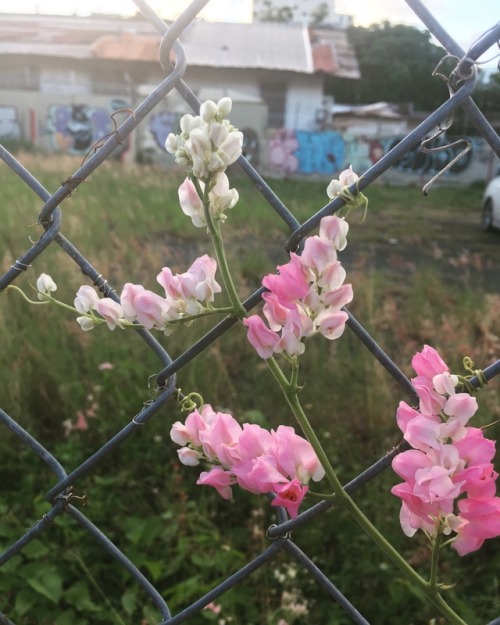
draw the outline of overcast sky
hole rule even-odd
[[[425,4],[448,32],[465,50],[486,30],[500,20],[500,0],[423,0]],[[92,12],[102,12],[132,14],[137,10],[132,0],[0,0],[0,11],[9,12],[25,12],[74,13],[83,15]],[[377,22],[388,20],[394,23],[405,23],[421,27],[421,23],[408,6],[404,0],[336,0],[335,4],[337,12],[353,15],[355,25],[364,26]],[[252,0],[210,0],[202,15],[207,19],[234,21],[250,21],[252,13]],[[189,0],[148,0],[151,6],[162,13],[164,18],[171,18],[189,4]],[[488,57],[494,56],[491,52]],[[495,65],[492,61],[489,66]]]

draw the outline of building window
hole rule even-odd
[[[261,84],[261,96],[268,108],[268,127],[273,128],[283,128],[285,125],[285,112],[286,90],[286,84],[278,82],[267,82]]]

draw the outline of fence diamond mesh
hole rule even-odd
[[[104,557],[112,557],[115,567],[122,567],[149,598],[158,615],[157,622],[174,625],[195,618],[203,609],[281,553],[286,553],[324,589],[325,597],[338,604],[353,623],[368,623],[356,607],[314,562],[314,554],[306,554],[293,542],[291,532],[301,527],[303,531],[333,507],[332,501],[322,501],[290,520],[282,508],[275,510],[276,521],[266,532],[270,545],[256,557],[175,615],[171,613],[168,603],[148,578],[127,556],[127,545],[121,550],[106,534],[106,527],[97,527],[81,505],[84,497],[78,491],[78,481],[94,472],[129,438],[134,436],[152,420],[169,410],[169,400],[178,393],[176,373],[218,340],[238,319],[229,315],[177,357],[173,358],[165,347],[149,332],[142,328],[136,330],[144,344],[143,350],[150,350],[157,360],[156,390],[154,399],[145,403],[142,410],[129,416],[128,423],[69,473],[64,466],[68,462],[57,458],[34,437],[20,425],[20,416],[0,410],[0,420],[17,438],[22,445],[46,464],[53,474],[54,484],[47,484],[44,496],[51,506],[50,511],[35,521],[27,532],[20,531],[18,540],[8,546],[0,556],[0,567],[6,566],[35,539],[44,533],[50,533],[54,520],[67,514],[99,544]],[[106,296],[119,301],[115,289],[85,255],[64,234],[64,214],[60,206],[85,180],[100,167],[169,92],[176,90],[195,112],[199,112],[200,102],[183,78],[188,64],[179,37],[209,0],[195,0],[170,27],[142,0],[133,0],[143,15],[162,36],[159,54],[165,78],[134,111],[129,111],[125,120],[54,193],[50,193],[8,150],[0,145],[0,156],[15,177],[20,178],[44,203],[37,222],[45,231],[27,250],[22,252],[0,279],[0,292],[13,283],[51,246],[58,246],[92,283]],[[465,52],[448,34],[419,0],[405,0],[426,27],[456,60],[455,67],[448,78],[450,97],[375,164],[363,174],[358,186],[350,187],[354,194],[367,188],[410,150],[426,141],[445,125],[451,114],[461,108],[465,110],[479,133],[500,158],[500,138],[472,100],[477,83],[475,63],[480,56],[497,45],[500,38],[500,24],[495,24]],[[324,216],[333,214],[344,206],[344,198],[338,197],[300,223],[246,159],[242,155],[236,164],[254,185],[268,205],[289,228],[290,236],[283,244],[287,253],[296,250]],[[413,385],[398,366],[352,314],[349,312],[348,327],[399,386],[410,401],[416,401]],[[351,494],[374,479],[390,465],[393,459],[404,447],[399,446],[363,471],[344,487]],[[243,306],[249,311],[261,301],[262,287],[247,298]],[[483,371],[488,381],[500,373],[500,359]],[[34,602],[29,622],[37,622],[37,606]],[[13,624],[8,614],[0,613],[0,623]],[[472,377],[471,384],[478,387],[478,377]],[[500,616],[488,625],[500,624]],[[316,622],[313,615],[309,615],[309,622]]]

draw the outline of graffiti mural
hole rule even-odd
[[[294,130],[281,129],[275,132],[269,142],[269,158],[270,164],[286,175],[294,173],[298,171],[298,159],[295,154],[299,145]]]
[[[10,106],[0,105],[0,140],[5,141],[14,141],[16,142],[21,141],[22,135],[21,128],[18,121],[18,115],[16,107]]]
[[[394,136],[377,139],[370,139],[362,136],[345,138],[339,133],[332,131],[312,132],[297,130],[280,129],[274,133],[269,142],[269,165],[284,175],[297,174],[306,174],[332,175],[351,165],[356,172],[365,172],[401,141],[402,137]],[[418,146],[406,153],[384,176],[387,180],[397,184],[415,182],[423,175],[433,175],[447,166],[462,153],[467,141],[471,144],[471,149],[453,164],[448,171],[450,176],[467,172],[471,180],[482,180],[486,178],[485,166],[487,162],[484,140],[472,137],[463,138],[458,145],[449,145],[454,141],[442,136],[434,140],[428,147],[438,150],[426,152]]]
[[[167,111],[161,111],[152,115],[151,115],[149,123],[149,130],[157,146],[163,150],[165,150],[165,142],[169,133],[179,131],[179,114]]]
[[[249,163],[251,163],[254,167],[258,167],[260,163],[260,145],[259,138],[257,133],[254,129],[250,128],[242,128],[243,137],[243,141],[242,152],[245,157]]]
[[[269,142],[269,156],[270,164],[286,175],[295,173],[310,174],[316,173],[326,175],[332,174],[341,168],[345,160],[345,144],[340,134],[334,131],[316,132],[281,129],[274,133]]]
[[[469,167],[474,158],[476,150],[481,142],[471,137],[464,138],[456,145],[450,145],[455,141],[444,136],[441,136],[430,142],[427,147],[432,151],[425,151],[419,146],[407,152],[394,166],[397,170],[407,173],[424,174],[424,173],[435,174],[446,167],[458,156],[463,152],[468,141],[472,148],[447,170],[451,174],[456,174],[461,173]],[[399,143],[403,137],[396,137],[385,140],[385,151],[387,152]]]
[[[334,131],[314,132],[300,131],[296,131],[296,136],[299,144],[297,152],[298,162],[298,172],[308,174],[316,173],[326,175],[330,175],[342,168],[345,158],[345,144],[340,134]]]

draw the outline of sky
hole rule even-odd
[[[500,0],[423,0],[425,5],[454,39],[466,50],[481,34],[500,20]],[[133,0],[0,0],[0,11],[7,12],[27,13],[36,11],[61,14],[74,13],[82,15],[97,12],[132,14],[137,10]],[[393,23],[402,23],[422,27],[421,23],[408,6],[404,0],[334,0],[337,13],[353,14],[355,26],[367,26],[373,23],[388,20]],[[252,14],[252,0],[210,0],[201,15],[207,20],[234,21],[250,21]],[[164,18],[171,19],[181,10],[189,4],[189,0],[149,0],[150,6],[162,14]],[[496,64],[492,61],[486,65],[492,68]],[[494,55],[490,52],[484,59]]]

